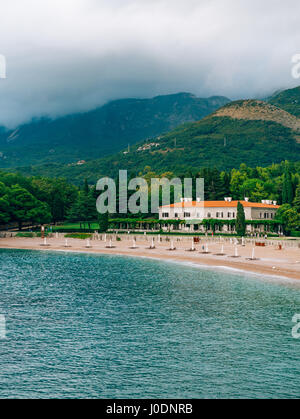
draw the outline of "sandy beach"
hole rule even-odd
[[[238,257],[232,257],[236,255],[236,246],[227,242],[223,243],[208,243],[208,250],[204,244],[204,241],[199,244],[195,244],[196,251],[188,251],[192,246],[192,242],[190,238],[183,238],[179,241],[174,238],[174,245],[177,249],[170,252],[170,243],[164,241],[160,243],[155,240],[155,249],[149,249],[151,242],[151,238],[137,237],[136,248],[132,248],[134,244],[132,237],[122,238],[122,241],[112,241],[114,248],[107,248],[109,241],[95,240],[90,241],[90,247],[87,247],[87,240],[68,239],[68,247],[65,247],[65,240],[63,236],[56,238],[48,238],[46,247],[41,238],[0,238],[0,248],[5,249],[16,249],[66,251],[82,252],[86,253],[101,254],[124,255],[138,257],[145,257],[180,262],[187,262],[199,265],[222,268],[232,268],[259,274],[283,277],[294,279],[300,279],[300,248],[284,246],[282,250],[278,250],[278,246],[274,245],[270,245],[266,247],[255,247],[255,253],[254,255],[257,260],[247,260],[253,256],[253,248],[252,244],[248,243],[244,246],[237,246],[237,251]],[[202,246],[210,253],[203,254]],[[224,255],[219,255],[223,245]]]

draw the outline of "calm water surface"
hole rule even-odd
[[[240,397],[255,398],[300,398],[300,341],[292,338],[292,317],[300,311],[300,286],[296,283],[287,283],[227,272],[218,272],[165,262],[122,257],[59,253],[0,250],[0,313],[6,316],[7,340],[0,340],[0,398],[57,398],[236,398]]]

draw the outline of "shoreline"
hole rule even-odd
[[[216,243],[210,245],[210,254],[204,255],[199,251],[200,247],[196,245],[197,251],[193,252],[186,251],[190,246],[190,241],[180,243],[180,248],[176,242],[177,250],[173,252],[167,250],[169,244],[159,243],[154,244],[158,247],[153,250],[146,249],[150,242],[145,242],[137,241],[137,248],[131,250],[129,241],[117,242],[113,244],[117,247],[110,249],[106,248],[106,243],[101,241],[91,241],[91,247],[87,249],[85,241],[74,239],[69,239],[70,247],[65,247],[62,239],[48,239],[49,246],[42,246],[40,238],[9,238],[5,239],[0,239],[0,249],[22,250],[57,251],[74,253],[140,257],[149,259],[191,264],[196,267],[211,269],[212,268],[217,268],[224,271],[228,269],[240,272],[249,273],[285,279],[300,280],[300,249],[295,248],[285,249],[279,254],[282,258],[278,259],[279,251],[273,248],[255,249],[255,255],[259,260],[252,261],[246,259],[251,256],[252,246],[238,247],[239,257],[233,259],[234,251],[234,247],[229,245],[225,246],[226,255],[222,256],[216,255],[220,248],[220,244]]]

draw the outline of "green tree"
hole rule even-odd
[[[88,228],[91,229],[91,222],[97,220],[96,199],[94,195],[94,190],[90,189],[87,195],[85,191],[80,191],[77,199],[71,208],[68,214],[67,219],[70,221],[74,222],[78,221],[85,226],[85,224],[88,224]]]
[[[87,195],[85,193],[85,221],[87,221],[89,229],[91,229],[91,222],[96,220],[98,215],[96,207],[96,200],[94,196],[94,192],[92,188]]]
[[[241,199],[245,198],[242,195],[240,188],[243,183],[247,180],[247,176],[246,172],[240,172],[239,170],[233,169],[231,173],[230,189],[232,197],[235,199]]]
[[[6,196],[4,196],[0,198],[0,224],[7,224],[10,220],[11,216],[10,215],[10,211],[8,197]]]
[[[239,202],[238,201],[237,210],[236,229],[238,235],[240,236],[244,236],[246,231],[246,227],[245,214],[243,205]]]
[[[76,200],[71,207],[69,211],[67,216],[67,220],[73,222],[79,221],[80,222],[84,222],[86,217],[86,196],[84,192],[80,191]]]
[[[293,202],[293,205],[298,213],[300,213],[300,184],[299,184],[296,190],[296,193],[295,198]]]
[[[7,195],[9,204],[9,209],[11,220],[17,222],[19,226],[19,230],[21,230],[24,223],[29,221],[33,223],[38,222],[45,219],[50,220],[48,216],[50,214],[47,204],[42,203],[38,200],[27,190],[18,185],[15,185],[10,188]]]
[[[37,201],[35,207],[31,209],[28,213],[28,216],[31,221],[32,224],[45,224],[50,223],[52,218],[49,206],[45,203],[38,201]]]
[[[282,197],[282,203],[285,204],[292,204],[293,200],[293,186],[291,173],[289,164],[287,162],[286,165],[283,178]]]
[[[102,214],[99,213],[98,216],[99,231],[102,232],[106,232],[108,230],[109,224],[109,217],[108,213]]]
[[[85,179],[84,184],[84,192],[87,196],[89,194],[89,190],[90,190],[87,179]]]
[[[298,230],[300,227],[300,215],[295,208],[294,208],[289,204],[283,204],[278,210],[276,214],[276,219],[280,220],[283,226],[284,232],[287,236],[288,235],[294,230]]]

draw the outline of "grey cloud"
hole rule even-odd
[[[263,0],[145,0],[54,0],[41,2],[37,0],[12,0],[1,5],[0,28],[0,53],[7,57],[7,79],[0,81],[0,124],[12,126],[42,115],[57,116],[68,113],[87,110],[113,99],[128,97],[145,97],[182,91],[188,91],[200,96],[225,95],[231,98],[252,97],[262,97],[278,89],[297,85],[297,81],[291,77],[291,56],[300,52],[300,35],[298,18],[300,14],[300,3],[296,0]]]

